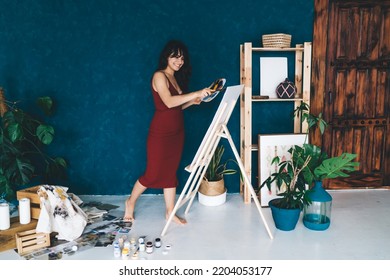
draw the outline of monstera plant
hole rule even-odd
[[[0,194],[9,199],[14,199],[16,190],[30,183],[33,179],[42,183],[51,183],[59,179],[65,179],[67,164],[63,157],[55,157],[48,155],[45,151],[46,146],[52,143],[55,132],[54,128],[37,117],[35,117],[18,107],[18,102],[13,102],[6,100],[3,89],[0,87],[0,119],[1,123],[0,132]],[[41,109],[45,116],[50,116],[53,108],[53,101],[50,97],[46,96],[37,99],[36,105]]]

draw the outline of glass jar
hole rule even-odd
[[[311,230],[315,230],[319,231],[326,230],[330,226],[332,199],[331,195],[323,189],[321,181],[317,181],[312,189],[308,194],[308,198],[312,201],[310,205],[304,205],[303,221],[304,225]]]

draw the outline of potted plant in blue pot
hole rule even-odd
[[[260,188],[266,186],[270,189],[273,181],[280,190],[283,186],[285,191],[279,194],[279,197],[270,201],[269,204],[276,227],[281,230],[288,231],[294,229],[299,219],[301,211],[305,209],[304,218],[304,223],[306,227],[317,230],[322,230],[328,228],[330,221],[330,211],[331,199],[322,188],[322,181],[326,179],[331,179],[339,177],[347,177],[349,172],[354,172],[359,163],[354,161],[357,155],[349,153],[343,153],[336,157],[329,158],[327,154],[318,146],[306,143],[301,146],[295,145],[289,149],[290,158],[283,160],[276,156],[271,162],[279,167],[277,171],[272,174],[261,184]],[[316,116],[309,114],[309,107],[306,103],[302,103],[302,105],[296,109],[295,113],[302,113],[302,121],[306,119],[309,125],[309,129],[319,128],[322,134],[328,124],[322,119],[322,115]],[[326,214],[317,211],[323,207]],[[310,224],[322,224],[322,225],[310,227]]]

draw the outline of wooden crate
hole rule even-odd
[[[23,255],[32,251],[42,248],[49,247],[50,245],[50,234],[48,233],[37,233],[35,229],[31,230],[30,230],[22,232],[16,233],[15,237],[16,241],[17,248],[20,255]]]
[[[10,228],[6,230],[0,230],[0,252],[13,249],[17,247],[16,246],[15,234],[22,231],[26,231],[28,230],[35,229],[38,221],[33,219],[31,221],[29,224],[20,224],[19,222],[19,218],[18,216],[16,217],[12,217],[11,219]]]
[[[23,198],[29,198],[30,200],[31,214],[31,218],[34,219],[39,219],[40,211],[40,199],[37,193],[38,189],[39,191],[40,186],[35,186],[33,187],[28,188],[18,191],[17,192],[17,199],[19,200]]]

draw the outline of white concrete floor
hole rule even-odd
[[[390,190],[347,190],[345,191],[330,191],[333,201],[331,225],[326,231],[312,231],[304,227],[301,218],[295,230],[287,232],[277,230],[274,226],[269,207],[261,209],[271,229],[274,239],[269,237],[254,203],[244,204],[242,198],[239,194],[229,194],[225,204],[215,207],[203,206],[195,200],[187,216],[188,224],[183,226],[171,224],[166,234],[162,239],[162,247],[154,250],[153,254],[140,253],[138,258],[152,260],[390,260]],[[144,195],[139,199],[135,214],[136,219],[128,236],[135,237],[146,235],[146,239],[153,240],[160,235],[165,223],[164,215],[165,205],[162,195]],[[97,247],[75,253],[71,256],[65,255],[62,259],[83,260],[111,260],[115,259],[112,246],[106,247]],[[119,205],[119,214],[123,213],[125,196],[79,196],[84,202],[95,201]],[[12,260],[23,259],[14,250],[10,250],[0,253],[0,260]],[[167,244],[173,245],[167,254],[162,254]],[[182,216],[185,207],[177,212]]]

